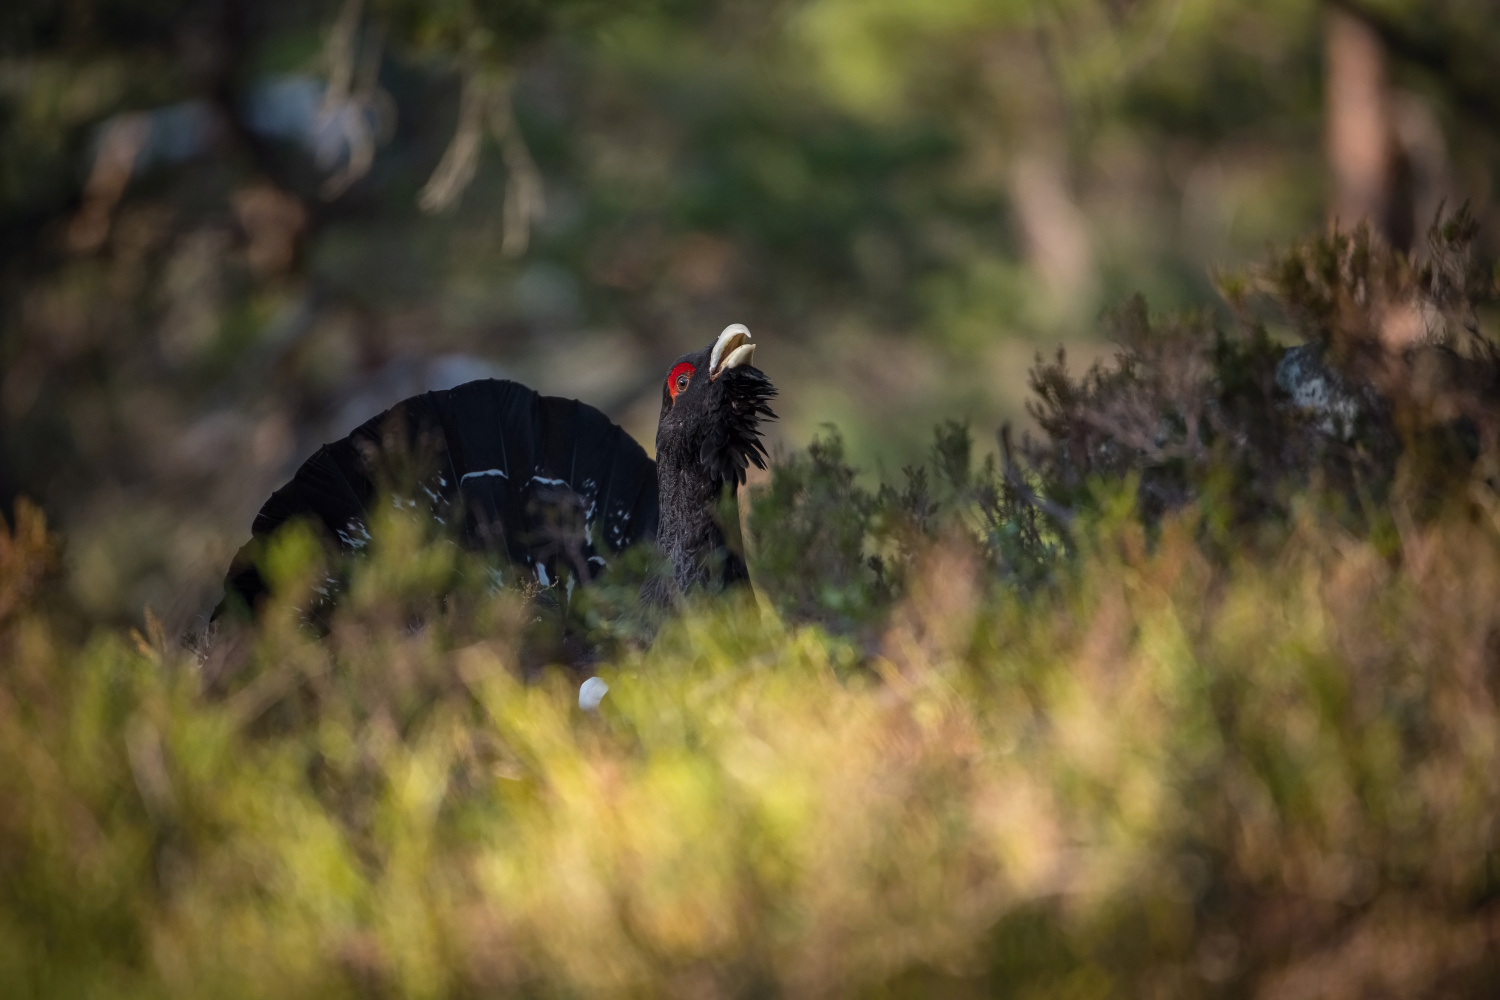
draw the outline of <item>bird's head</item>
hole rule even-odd
[[[742,324],[731,324],[706,348],[679,358],[668,370],[662,391],[662,406],[657,437],[658,461],[668,461],[680,468],[701,468],[716,487],[743,483],[749,463],[765,469],[765,450],[760,438],[759,423],[762,418],[776,418],[768,403],[778,392],[765,374],[751,364],[756,345],[749,342],[749,330]]]

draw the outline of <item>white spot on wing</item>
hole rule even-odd
[[[482,470],[465,473],[461,478],[460,482],[466,481],[471,478],[494,476],[499,478],[508,479],[508,477],[503,470],[496,468]]]
[[[368,543],[371,537],[367,528],[358,518],[352,518],[347,522],[345,530],[337,530],[338,539],[348,547],[355,550],[363,549]]]

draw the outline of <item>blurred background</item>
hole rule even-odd
[[[0,20],[0,502],[34,497],[65,534],[74,597],[101,619],[134,620],[148,604],[173,628],[188,625],[216,601],[223,572],[260,503],[311,452],[402,397],[484,376],[508,377],[601,407],[650,448],[666,364],[738,321],[762,344],[757,360],[782,389],[777,447],[798,448],[827,421],[842,428],[856,464],[890,474],[924,450],[938,417],[971,418],[982,442],[1002,419],[1022,420],[1031,359],[1065,346],[1076,369],[1107,355],[1099,314],[1139,291],[1155,311],[1220,309],[1212,280],[1328,223],[1369,217],[1394,244],[1419,247],[1439,203],[1474,202],[1491,252],[1500,230],[1493,194],[1500,173],[1500,16],[1487,0],[827,0],[9,0]]]

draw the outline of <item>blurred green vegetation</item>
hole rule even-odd
[[[484,592],[455,549],[424,545],[393,513],[322,640],[301,629],[295,605],[319,577],[314,548],[287,537],[277,560],[286,589],[260,630],[194,658],[151,622],[143,633],[83,632],[26,603],[0,620],[0,978],[9,996],[926,995],[1129,996],[1492,996],[1499,788],[1495,637],[1500,634],[1500,506],[1399,530],[1398,557],[1328,521],[1302,516],[1272,553],[1226,568],[1201,547],[1199,511],[1168,516],[1149,545],[1127,494],[1075,526],[1076,572],[1028,597],[991,583],[975,553],[956,538],[918,549],[901,598],[860,638],[781,616],[749,596],[703,602],[668,621],[652,646],[596,666],[610,688],[597,712],[580,711],[576,676],[520,677],[517,595]],[[0,594],[37,575],[49,553],[34,513],[22,507],[14,541],[6,537]]]
[[[204,609],[257,504],[311,451],[402,396],[432,385],[499,372],[600,406],[649,443],[661,363],[739,320],[754,330],[768,373],[783,387],[780,441],[792,451],[827,421],[840,425],[855,465],[891,476],[919,455],[936,420],[968,417],[978,429],[1021,416],[1031,358],[1061,345],[1086,361],[1106,354],[1097,315],[1140,292],[1156,310],[1223,309],[1210,280],[1316,228],[1339,205],[1340,175],[1329,167],[1330,16],[1351,9],[1380,30],[1392,152],[1401,162],[1406,219],[1420,232],[1442,201],[1475,203],[1486,248],[1495,249],[1497,19],[1483,2],[1237,0],[784,0],[554,0],[316,0],[310,3],[143,0],[13,0],[0,16],[0,499],[35,496],[68,533],[78,597],[97,613],[128,622],[149,602],[177,627]]]
[[[1500,17],[1479,0],[782,0],[204,2],[15,0],[0,11],[0,499],[14,514],[0,537],[0,988],[4,996],[976,996],[1491,997],[1500,978],[1500,601],[1500,353],[1495,348]],[[258,504],[316,445],[423,387],[499,373],[601,406],[649,443],[663,362],[734,321],[751,326],[784,415],[774,476],[740,499],[754,592],[642,612],[627,558],[601,586],[568,598],[496,587],[492,565],[383,508],[370,560],[334,564],[313,534],[284,532],[266,557],[280,596],[256,629],[196,629]],[[566,635],[585,638],[609,691],[595,712],[579,708],[580,674],[551,665]],[[348,581],[338,605],[305,622],[329,573]],[[1373,147],[1379,190],[1359,187]]]
[[[782,464],[750,499],[745,540],[755,585],[642,617],[628,559],[577,593],[499,587],[489,560],[434,535],[429,520],[397,505],[375,505],[369,558],[340,558],[295,523],[272,540],[263,566],[278,595],[253,628],[224,623],[187,649],[154,615],[128,633],[81,617],[40,511],[22,501],[0,545],[0,985],[14,996],[1024,996],[1491,997],[1500,978],[1500,602],[1500,352],[1494,313],[1500,270],[1472,253],[1475,222],[1461,213],[1434,227],[1423,266],[1362,231],[1315,238],[1277,256],[1268,288],[1323,358],[1316,400],[1263,364],[1266,330],[1251,320],[1210,330],[1141,316],[1120,360],[1075,379],[1053,364],[1037,368],[1040,435],[981,461],[962,423],[939,425],[926,464],[907,468],[902,485],[866,489],[833,434]],[[558,627],[583,631],[597,658],[569,670],[546,659]],[[1421,307],[1426,339],[1391,350],[1405,310]],[[581,704],[586,673],[609,686],[595,706]],[[320,601],[329,576],[349,581],[335,606]],[[1358,399],[1346,423],[1336,391]]]

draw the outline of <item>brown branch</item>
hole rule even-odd
[[[502,254],[509,258],[520,257],[527,248],[532,227],[546,213],[542,177],[515,120],[511,96],[511,88],[507,83],[496,95],[490,110],[490,126],[501,147],[502,159],[507,171],[507,185],[502,216]]]
[[[490,89],[471,71],[464,75],[461,89],[459,117],[453,138],[439,163],[418,197],[419,208],[428,213],[441,212],[453,206],[474,177],[477,167],[487,104],[493,99]]]
[[[1026,480],[1024,473],[1013,458],[1010,423],[1006,422],[1000,429],[999,435],[1002,457],[1002,470],[1005,480],[1023,501],[1045,514],[1066,529],[1076,520],[1076,512],[1037,494]]]

